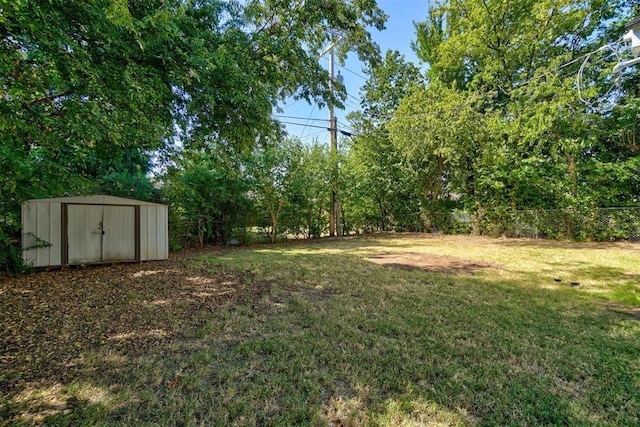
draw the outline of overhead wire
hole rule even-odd
[[[616,45],[623,39],[620,39],[615,42],[607,44],[587,53],[577,57],[571,60],[556,67],[552,70],[550,70],[540,75],[535,76],[523,82],[516,86],[517,89],[528,84],[536,80],[540,79],[549,75],[554,74],[563,69],[588,58],[595,53],[601,50],[603,50],[612,45]]]
[[[315,103],[312,107],[312,109],[308,117],[306,122],[304,123],[308,124],[315,109]],[[306,128],[304,126],[301,134],[303,137]]]
[[[579,69],[574,72],[578,73],[577,79],[580,79],[578,85],[579,98],[584,102],[580,92],[580,83],[582,80],[584,69],[590,58],[595,54],[608,48],[614,50],[617,56],[617,52],[613,47],[617,47],[622,39],[617,41],[600,47],[590,52],[584,54],[558,66],[553,69],[542,74],[529,79],[516,86],[514,89],[518,89],[548,75],[554,74],[565,68],[582,61],[583,62]],[[400,119],[432,116],[443,113],[462,109],[468,107],[471,103],[466,103],[461,105],[423,113],[419,113],[400,116],[395,116],[394,119]],[[320,128],[329,130],[329,127],[317,126],[308,124],[309,121],[323,121],[326,119],[312,119],[310,114],[306,119],[305,124],[284,121],[280,120],[281,123],[302,126],[306,128]],[[304,118],[292,116],[288,117],[283,115],[273,115],[279,117],[298,119]],[[348,100],[345,104],[357,109],[360,106],[354,106]],[[338,121],[338,123],[355,131],[355,128],[344,124]],[[361,101],[352,95],[347,94],[347,96],[354,99],[359,102]],[[356,73],[344,67],[341,67],[351,72]],[[507,102],[498,105],[506,105]],[[300,137],[304,139],[304,134]],[[316,134],[323,133],[318,131]]]
[[[328,131],[332,130],[333,129],[329,126],[308,125],[307,125],[305,127],[312,128],[324,129]],[[304,124],[300,123],[291,122],[285,121],[280,120],[279,123],[293,125],[301,126],[305,126]],[[339,132],[343,132],[340,128],[335,129]]]
[[[312,128],[331,129],[327,126],[323,126],[313,125],[301,123],[291,122],[282,120],[278,120],[279,123],[293,125],[302,126],[306,128]]]
[[[356,97],[352,95],[347,93],[347,97],[350,98],[355,101],[359,104],[360,104],[361,100],[361,99]]]
[[[302,98],[300,98],[296,100],[290,104],[283,106],[282,109],[285,110],[290,107],[294,105],[302,100]]]
[[[604,51],[610,49],[615,56],[616,62],[620,62],[620,56],[618,53],[618,49],[622,40],[622,38],[614,43],[610,43],[601,47],[595,51],[588,54],[584,59],[580,67],[576,76],[576,84],[578,97],[587,107],[599,110],[592,102],[585,99],[582,95],[582,87],[584,84],[584,70],[591,59],[593,55]],[[614,80],[612,84],[606,92],[599,98],[606,98],[613,91],[615,87],[619,87],[621,80],[621,75],[618,75]],[[596,65],[604,60],[602,57],[595,65]]]
[[[299,116],[282,115],[278,114],[272,114],[273,117],[279,117],[291,119],[297,119],[311,121],[327,121],[328,119],[315,118]]]
[[[325,131],[326,130],[323,130],[308,134],[306,137],[300,139],[303,140],[307,140],[312,137],[316,137],[316,136],[324,133]]]
[[[359,77],[364,80],[368,80],[368,77],[365,76],[342,65],[336,64],[336,65],[339,69],[343,69]],[[329,58],[323,56],[324,59],[328,61],[329,61]]]
[[[349,107],[355,110],[361,109],[359,108],[361,107],[351,102],[347,102],[349,101],[345,102],[344,101],[344,105]]]
[[[353,132],[350,133],[355,133],[356,131],[356,129],[355,128],[340,121],[338,121],[338,124],[342,126],[344,128],[349,129]]]
[[[368,78],[363,75],[348,68],[344,66],[338,65],[338,68],[344,69],[345,70],[363,79],[364,80],[368,80]]]
[[[313,135],[319,134],[325,131],[332,131],[333,129],[329,126],[324,126],[312,125],[286,121],[282,120],[278,120],[279,123],[297,126],[304,126],[307,128],[314,128],[323,129],[323,131],[317,132]],[[342,127],[335,127],[337,128],[334,130],[346,136],[352,136],[356,131],[355,129],[345,124],[341,123]],[[309,134],[305,136],[301,134],[300,139],[308,138],[311,135]],[[344,131],[343,128],[350,128],[353,132]]]

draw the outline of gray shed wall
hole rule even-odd
[[[168,206],[109,196],[89,196],[31,200],[23,204],[22,211],[23,239],[22,237],[23,257],[25,262],[35,267],[42,267],[101,262],[148,260],[162,260],[168,258]],[[39,240],[52,244],[46,247],[35,248]]]
[[[140,206],[140,256],[141,260],[147,260],[168,259],[168,212],[165,206]]]
[[[62,261],[61,207],[61,203],[53,203],[37,201],[29,201],[22,206],[22,214],[23,234],[22,238],[23,258],[25,262],[36,267],[45,266],[61,265]],[[36,249],[24,250],[38,245],[38,239],[51,244],[49,247],[40,247]]]

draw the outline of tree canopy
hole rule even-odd
[[[368,32],[368,27],[383,28],[385,16],[373,0],[336,1],[297,1],[145,0],[47,1],[20,0],[0,2],[0,95],[1,165],[6,172],[0,179],[2,205],[0,234],[5,242],[18,231],[19,204],[29,198],[93,192],[105,187],[100,182],[111,180],[117,172],[131,177],[149,168],[149,154],[178,143],[181,147],[215,150],[221,147],[237,150],[250,149],[255,143],[266,144],[282,131],[270,114],[279,101],[290,96],[320,103],[339,103],[345,92],[330,92],[329,75],[317,61],[318,52],[336,35],[344,35],[349,42],[342,47],[356,52],[363,61],[376,63],[379,51]]]
[[[566,0],[554,1],[447,0],[430,5],[426,21],[416,23],[416,39],[412,46],[426,69],[425,79],[400,88],[393,88],[394,78],[379,79],[379,75],[390,68],[384,64],[373,71],[363,91],[362,112],[352,115],[353,125],[362,130],[353,143],[352,156],[356,164],[368,163],[363,154],[368,146],[376,146],[381,156],[393,161],[381,168],[370,163],[364,168],[371,180],[366,190],[386,188],[388,171],[398,168],[398,176],[393,194],[420,194],[421,200],[412,208],[431,218],[423,224],[433,223],[434,215],[460,208],[494,223],[490,229],[499,232],[509,225],[508,212],[530,209],[585,209],[608,206],[625,206],[639,202],[637,180],[629,179],[631,173],[638,175],[638,151],[635,143],[637,112],[637,80],[629,73],[614,77],[612,70],[618,58],[607,53],[624,51],[619,43],[626,21],[639,12],[625,2],[596,0],[588,1]],[[380,108],[371,106],[371,97],[381,93],[392,102]],[[403,222],[397,217],[389,220],[397,226]],[[390,214],[379,211],[378,222]]]
[[[413,64],[397,52],[381,54],[369,31],[383,29],[386,16],[373,0],[96,0],[0,1],[0,168],[0,263],[6,267],[19,239],[19,206],[25,199],[100,192],[170,203],[173,242],[217,243],[248,240],[247,229],[268,229],[271,242],[289,234],[318,237],[325,232],[336,161],[320,144],[306,145],[287,135],[272,114],[284,99],[304,100],[312,104],[341,106],[347,95],[343,86],[334,84],[317,58],[332,41],[340,60],[353,51],[363,63],[368,79],[361,90],[361,108],[348,116],[355,131],[339,154],[341,206],[346,230],[429,230],[449,214],[464,212],[478,232],[505,233],[516,212],[533,209],[568,209],[579,213],[597,207],[637,205],[640,201],[640,86],[633,70],[614,77],[611,71],[624,47],[619,43],[626,21],[640,13],[638,2],[598,0],[442,0],[429,6],[427,20],[415,23],[414,49],[421,63]]]

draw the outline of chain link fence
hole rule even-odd
[[[471,233],[495,236],[516,237],[523,237],[537,239],[561,239],[603,241],[621,241],[640,242],[640,207],[623,207],[621,208],[543,209],[514,211],[510,210],[483,211],[472,213],[457,210],[450,212],[429,213],[420,215],[420,219],[421,227],[414,227],[413,231],[436,232],[447,234],[460,234]]]

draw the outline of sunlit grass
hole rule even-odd
[[[413,253],[437,256],[449,256],[494,264],[496,268],[478,274],[492,280],[500,279],[506,281],[548,289],[565,289],[572,288],[579,293],[591,293],[603,298],[629,305],[640,306],[640,294],[637,286],[640,282],[640,249],[637,245],[621,243],[583,243],[504,239],[461,236],[424,236],[416,235],[387,237],[370,237],[366,239],[349,239],[337,242],[271,247],[255,250],[252,254],[253,261],[266,260],[277,269],[290,268],[291,261],[301,257],[344,256],[345,262],[352,259],[387,253]],[[228,254],[229,265],[241,268],[252,268],[251,260],[239,264],[233,261],[233,254]],[[326,271],[325,264],[318,263],[314,265],[304,265],[308,271]],[[264,264],[257,268],[265,269]]]
[[[310,311],[317,313],[338,312],[313,319],[328,331],[331,319],[338,318],[342,323],[335,326],[338,335],[347,334],[353,325],[358,325],[352,336],[336,340],[352,354],[364,353],[368,358],[348,362],[349,366],[368,366],[368,372],[360,371],[350,377],[357,381],[369,376],[369,382],[387,384],[388,369],[374,370],[376,364],[401,371],[406,368],[414,374],[423,371],[423,361],[435,372],[404,378],[404,385],[409,389],[393,392],[411,401],[411,394],[430,395],[429,406],[450,401],[441,411],[458,414],[457,418],[447,418],[449,424],[482,422],[515,423],[607,423],[607,416],[590,406],[591,395],[601,381],[623,395],[632,391],[624,383],[638,384],[636,368],[594,377],[607,363],[596,367],[593,357],[601,362],[616,357],[591,347],[604,345],[613,355],[630,344],[626,350],[638,349],[640,326],[632,317],[620,318],[606,309],[606,301],[639,307],[637,277],[627,273],[640,271],[640,257],[636,246],[621,244],[602,245],[458,237],[385,237],[376,239],[354,240],[258,250],[247,256],[230,256],[210,260],[236,268],[251,268],[285,286],[294,284],[309,289],[334,289],[337,295],[330,301],[303,305]],[[496,266],[471,275],[452,275],[371,265],[363,259],[370,255],[400,252],[453,257],[490,263]],[[364,423],[401,424],[413,418],[399,410],[384,414],[382,399],[389,392],[379,388],[365,393],[372,401],[363,406],[355,396],[340,403],[343,407],[351,402],[353,420]],[[638,399],[631,399],[613,419],[637,420]],[[627,338],[621,343],[607,342],[612,336],[601,331],[603,320],[614,336]],[[367,330],[378,344],[367,344]],[[403,377],[396,371],[392,376],[396,385]],[[438,379],[448,378],[444,386]]]
[[[582,244],[450,236],[390,235],[242,248],[197,256],[190,264],[252,273],[252,281],[272,283],[271,292],[258,300],[225,306],[214,312],[193,313],[203,321],[152,353],[132,355],[105,348],[82,357],[88,377],[57,388],[40,390],[52,403],[47,414],[37,410],[41,397],[11,401],[15,411],[22,408],[26,425],[37,419],[51,424],[328,425],[640,425],[640,323],[637,314],[640,271],[639,247],[621,244]],[[459,264],[480,262],[487,266],[478,271],[447,273],[378,265],[368,261],[371,256],[402,253],[437,257],[439,263],[453,256]],[[71,397],[77,401],[71,410],[61,403]]]

